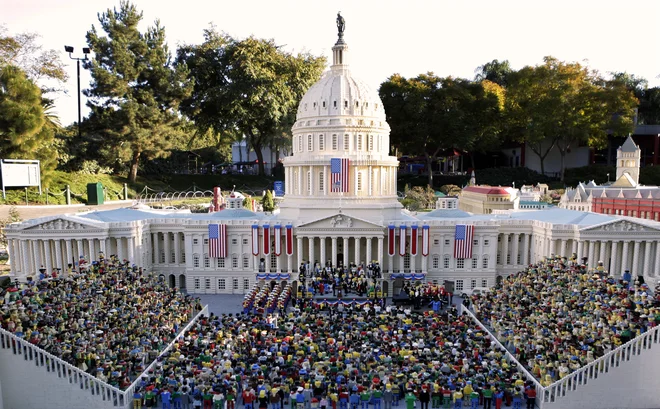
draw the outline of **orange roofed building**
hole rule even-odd
[[[473,186],[468,186],[462,190],[459,200],[458,208],[461,210],[475,214],[492,214],[496,210],[518,210],[519,196],[517,189],[509,187]]]

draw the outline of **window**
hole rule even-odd
[[[319,191],[322,192],[324,191],[324,173],[325,172],[321,171],[319,173],[319,180],[318,184],[319,188]]]
[[[456,280],[455,286],[455,290],[458,291],[463,291],[463,280]]]
[[[362,135],[358,135],[357,134],[356,139],[357,150],[360,151],[362,150]]]
[[[198,244],[198,240],[199,239],[195,238],[193,240],[193,245],[197,245]]]
[[[450,240],[449,239],[445,239],[444,241],[444,245],[447,246],[451,245],[450,244]]]
[[[439,245],[440,241],[439,239],[435,239],[434,238],[433,243],[435,246]]]
[[[186,255],[185,250],[182,250],[181,255],[181,262],[184,263],[186,262]]]
[[[218,289],[221,290],[225,290],[226,288],[226,280],[224,279],[218,279]]]
[[[473,241],[473,245],[476,246],[480,245],[479,244],[479,240],[478,239],[474,239]]]
[[[406,253],[404,256],[404,270],[410,270],[410,263],[411,259],[410,258],[410,254]]]
[[[200,258],[199,254],[194,254],[193,257],[193,267],[195,268],[199,268],[200,266]]]
[[[237,245],[238,241],[238,239],[236,238],[232,238],[231,240],[231,244],[233,245]],[[243,243],[246,244],[248,243]]]
[[[497,254],[497,259],[496,261],[499,266],[501,263],[501,254],[499,251]]]
[[[333,101],[333,107],[336,108],[337,108],[337,101],[335,101],[337,100]]]
[[[482,268],[487,269],[488,267],[488,257],[486,256],[484,256],[482,262]]]
[[[210,290],[211,288],[211,280],[210,278],[206,278],[205,281],[205,288],[206,290]]]
[[[511,263],[511,256],[512,255],[508,254],[506,256],[506,263],[507,265]]]
[[[478,268],[478,260],[475,256],[475,258],[472,258],[472,267],[470,268],[474,269]]]
[[[322,151],[324,150],[324,135],[319,135],[319,150]],[[324,103],[325,105],[325,102]]]
[[[209,268],[210,266],[210,259],[208,254],[204,254],[204,266],[205,268]]]
[[[299,188],[298,173],[297,171],[294,171],[294,192],[299,192]]]
[[[200,280],[199,278],[195,278],[194,281],[194,287],[196,290],[200,289]]]
[[[347,151],[350,147],[350,141],[349,136],[347,133],[344,137],[343,149]]]
[[[249,244],[248,243],[248,239],[244,238],[242,240],[242,244],[245,245]]]
[[[159,258],[159,262],[161,263],[165,263],[166,261],[165,252],[164,250],[160,250]]]
[[[313,172],[309,171],[307,173],[307,190],[308,194],[312,195],[312,173]]]
[[[332,150],[338,150],[338,138],[336,134],[334,135],[332,135]]]
[[[277,269],[277,257],[273,251],[270,256],[270,269],[276,271]]]
[[[368,138],[368,148],[367,146],[368,151],[373,151],[373,135],[369,135]]]
[[[519,254],[518,253],[517,258],[516,265],[520,265],[521,263],[521,255]]]
[[[204,245],[208,245],[209,241],[206,237],[204,240],[203,238],[203,243]]]
[[[438,269],[439,267],[439,257],[436,255],[434,255],[432,259],[432,268],[434,269]]]
[[[448,269],[450,266],[450,260],[448,255],[445,255],[443,258],[443,267],[444,269]]]
[[[244,279],[243,284],[244,284],[243,287],[244,290],[249,290],[250,288],[250,280],[248,279]]]
[[[456,266],[457,269],[463,269],[465,266],[465,259],[457,259]]]
[[[470,289],[471,287],[472,289],[476,287],[477,285],[477,280],[475,279],[471,279],[470,285]]]
[[[237,267],[238,269],[238,256],[236,255],[232,255],[232,268],[236,269]]]
[[[323,108],[326,108],[326,101],[323,101],[322,104]]]
[[[170,254],[170,260],[169,262],[171,263],[175,263],[176,261],[176,253],[175,251],[171,251]]]
[[[344,108],[348,108],[348,102],[346,99],[344,102]]]
[[[242,258],[242,264],[243,268],[249,268],[249,259],[248,255],[244,254]]]
[[[362,181],[362,172],[358,172],[357,175],[357,191],[361,191],[363,190]]]
[[[298,138],[298,151],[301,152],[303,151],[303,143],[302,136],[301,134]]]
[[[308,151],[312,151],[313,149],[313,137],[312,135],[308,135],[307,148]]]
[[[217,268],[225,268],[225,259],[223,258],[217,258]]]
[[[489,245],[489,241],[488,239],[484,239],[484,246],[488,246]]]
[[[232,282],[232,286],[234,290],[238,290],[239,288],[239,282],[238,278],[233,278]]]
[[[481,286],[484,287],[488,287],[488,280],[486,279],[482,279],[481,282]]]

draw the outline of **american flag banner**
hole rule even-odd
[[[426,257],[427,256],[429,255],[430,247],[430,227],[427,225],[423,225],[422,230],[422,256]]]
[[[388,255],[390,256],[394,256],[395,252],[395,226],[393,225],[389,225],[388,228]]]
[[[255,224],[256,225],[252,225],[252,254],[255,256],[259,255],[259,245],[258,230],[259,226]]]
[[[274,227],[274,252],[276,256],[280,256],[281,254],[281,225],[277,223]]]
[[[474,230],[474,225],[456,225],[455,231],[454,252],[454,258],[461,259],[468,259],[472,258],[472,253]]]
[[[349,192],[349,158],[331,158],[331,192]]]
[[[271,248],[270,237],[270,226],[266,223],[263,227],[263,254],[267,256],[268,254],[269,256]]]
[[[208,224],[209,234],[209,257],[214,258],[227,258],[227,234],[226,225],[222,224]]]
[[[286,227],[286,240],[285,238],[286,246],[286,252],[287,256],[289,256],[293,255],[293,239],[292,228],[292,224],[287,224]]]
[[[417,246],[418,240],[417,234],[418,230],[418,226],[414,225],[412,226],[411,227],[411,232],[410,249],[410,253],[412,256],[416,256],[418,252],[418,244]]]
[[[399,238],[399,255],[403,257],[406,253],[406,226],[404,225],[400,225]]]

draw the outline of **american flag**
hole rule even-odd
[[[331,158],[331,192],[349,192],[349,158]]]
[[[468,259],[472,258],[472,251],[474,231],[474,225],[456,225],[455,231],[454,252],[454,258],[461,259]]]
[[[222,224],[208,224],[209,234],[209,257],[214,258],[226,258],[227,252],[226,225]]]

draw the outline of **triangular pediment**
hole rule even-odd
[[[373,229],[382,229],[383,226],[369,221],[346,214],[339,213],[331,216],[326,217],[299,225],[297,228],[310,229]]]
[[[83,222],[77,218],[62,216],[55,216],[55,217],[36,219],[22,223],[22,230],[29,231],[86,231],[92,229],[104,228],[100,225],[92,222]]]
[[[599,232],[622,233],[629,233],[633,234],[641,232],[653,232],[660,231],[659,227],[652,226],[629,220],[616,220],[599,224],[594,226],[583,227],[580,232]]]

